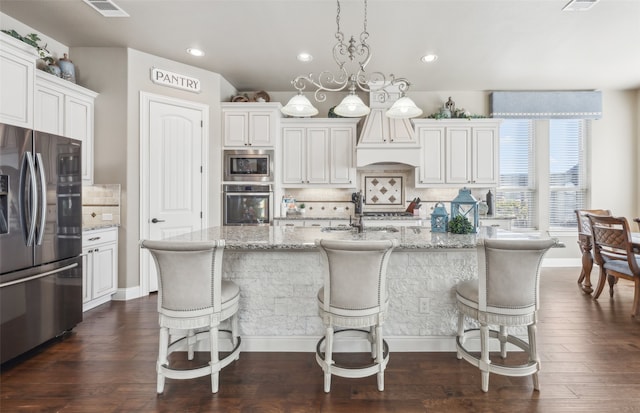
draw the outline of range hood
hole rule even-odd
[[[414,129],[410,119],[393,119],[385,116],[386,108],[371,108],[371,112],[365,119],[356,149],[357,167],[378,163],[401,163],[419,167],[420,157],[420,152],[414,136]]]

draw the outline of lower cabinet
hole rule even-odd
[[[109,227],[109,228],[86,231],[83,234],[83,249],[82,253],[83,263],[83,311],[86,311],[99,305],[110,301],[112,296],[117,291],[118,273],[118,227]]]

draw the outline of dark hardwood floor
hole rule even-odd
[[[614,299],[610,299],[606,290],[598,302],[580,292],[576,282],[579,268],[544,268],[542,275],[542,298],[538,333],[542,367],[540,374],[541,392],[533,391],[531,377],[511,378],[491,374],[489,393],[481,393],[479,371],[466,362],[457,360],[453,352],[424,353],[392,353],[385,377],[385,392],[377,392],[375,377],[360,379],[333,378],[331,394],[322,391],[322,373],[312,353],[241,353],[240,360],[222,370],[219,394],[211,394],[209,377],[183,381],[167,380],[164,395],[156,395],[155,364],[158,334],[155,296],[124,302],[112,302],[85,313],[84,321],[66,338],[53,341],[20,359],[3,365],[0,380],[0,411],[6,412],[395,412],[640,412],[640,322],[630,316],[633,292],[630,282],[619,281]]]

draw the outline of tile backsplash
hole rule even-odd
[[[100,185],[83,186],[82,198],[83,202],[82,212],[83,220],[83,227],[86,228],[108,225],[120,225],[120,205],[121,189],[120,184],[106,184]]]
[[[358,189],[317,188],[299,189],[285,189],[286,194],[296,199],[296,204],[304,203],[306,207],[306,215],[310,217],[345,217],[353,214],[353,205],[350,201],[352,192],[362,190],[365,197],[364,211],[395,211],[404,210],[414,198],[419,197],[422,202],[422,215],[429,217],[434,207],[438,202],[442,202],[448,211],[450,207],[450,202],[458,195],[459,187],[415,188],[415,173],[413,168],[402,165],[375,165],[358,169]],[[472,195],[479,200],[484,200],[489,189],[495,192],[495,188],[472,188]]]

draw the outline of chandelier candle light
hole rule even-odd
[[[349,93],[338,106],[333,109],[336,114],[343,117],[361,117],[369,114],[370,109],[356,94],[357,89],[367,92],[376,91],[382,91],[384,96],[388,99],[389,95],[385,89],[390,86],[396,86],[402,95],[387,111],[386,116],[391,118],[404,119],[419,116],[423,113],[409,97],[405,96],[411,82],[404,78],[397,78],[392,74],[386,76],[380,72],[365,73],[365,69],[372,57],[369,44],[367,42],[369,35],[367,31],[367,0],[364,0],[364,21],[363,30],[360,35],[359,42],[352,35],[347,44],[340,28],[340,1],[337,0],[337,30],[335,34],[337,41],[333,48],[333,57],[338,67],[338,72],[324,71],[314,78],[313,74],[299,76],[292,80],[292,85],[299,92],[280,110],[286,115],[294,117],[308,117],[317,115],[318,111],[303,94],[307,86],[315,87],[314,97],[317,102],[325,102],[327,97],[326,92],[338,92],[347,89]],[[349,62],[357,61],[358,69],[356,73],[349,73],[345,65]]]

